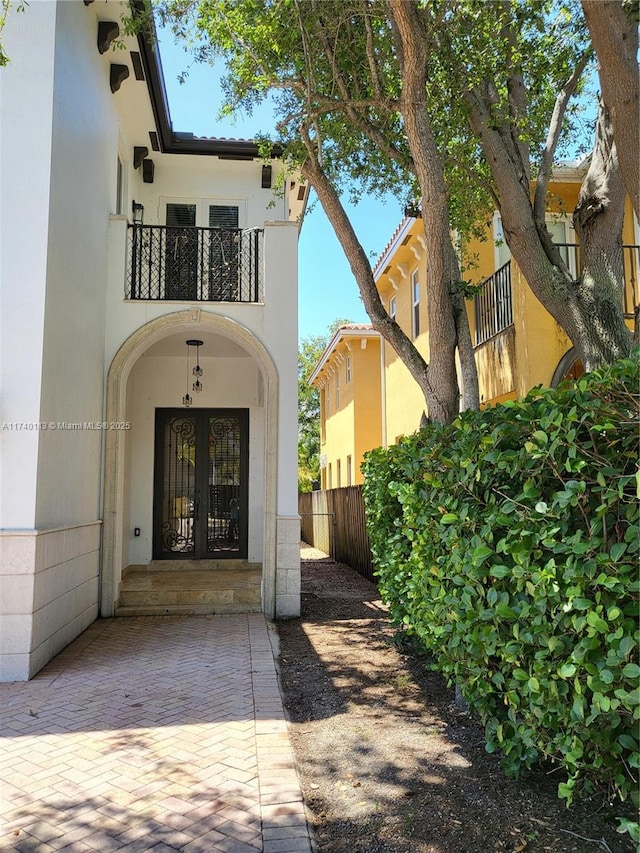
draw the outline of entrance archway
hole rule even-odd
[[[105,420],[110,423],[124,423],[127,419],[127,386],[133,368],[153,345],[169,337],[183,334],[188,337],[209,332],[226,338],[242,347],[254,360],[260,372],[265,416],[264,493],[263,497],[264,513],[262,567],[262,594],[263,610],[269,617],[275,615],[277,452],[278,428],[278,374],[270,355],[260,341],[245,327],[233,320],[197,309],[192,309],[169,314],[151,321],[138,329],[123,343],[113,359],[108,372]],[[124,559],[123,529],[125,520],[126,460],[126,432],[122,430],[107,430],[105,436],[103,522],[100,613],[105,617],[113,616]]]

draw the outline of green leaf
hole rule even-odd
[[[539,446],[546,446],[548,443],[548,437],[546,433],[540,430],[536,430],[532,435],[532,437]]]
[[[486,561],[486,559],[494,553],[493,549],[485,545],[480,545],[473,551],[472,558],[474,562],[478,565],[482,565],[482,563]]]
[[[497,566],[493,566],[489,572],[490,576],[495,577],[499,579],[504,578],[511,574],[512,570],[508,566],[501,565]]]
[[[622,673],[625,677],[636,680],[640,675],[640,667],[635,663],[629,663],[622,669]]]
[[[562,782],[558,784],[558,797],[562,799],[566,799],[570,805],[573,797],[573,793],[574,785],[573,780],[566,783]]]
[[[600,633],[608,633],[608,626],[606,622],[594,611],[587,612],[587,623],[597,631]]]
[[[581,721],[584,720],[584,700],[582,696],[576,696],[572,706],[571,715],[573,718]]]
[[[611,547],[610,552],[611,558],[615,561],[619,560],[627,549],[627,544],[624,542],[618,542]]]

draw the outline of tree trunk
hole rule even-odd
[[[619,0],[582,0],[582,6],[594,49],[599,60],[599,74],[602,98],[610,114],[623,179],[637,217],[640,222],[640,133],[639,79],[637,59],[638,45],[638,28],[631,15],[632,9],[626,10]]]
[[[334,187],[324,173],[315,156],[312,143],[307,139],[305,143],[310,154],[302,169],[302,174],[315,191],[341,245],[349,263],[360,292],[364,307],[374,328],[389,342],[421,389],[433,420],[445,422],[442,411],[437,406],[438,397],[432,383],[430,367],[397,323],[390,318],[381,301],[369,262]]]
[[[601,105],[596,130],[596,140],[589,169],[582,185],[573,218],[574,226],[580,243],[582,273],[577,283],[577,299],[586,326],[581,347],[585,369],[590,370],[604,362],[610,362],[629,353],[631,346],[631,338],[622,314],[624,279],[624,268],[622,244],[622,229],[624,212],[625,190],[617,159],[617,144],[614,140],[615,131],[609,120],[606,107]]]
[[[465,298],[461,293],[457,293],[454,298],[454,316],[458,345],[462,398],[462,408],[466,410],[479,408],[480,404],[477,367],[468,318]]]
[[[427,302],[429,325],[430,377],[434,393],[428,401],[430,418],[449,424],[458,414],[460,403],[455,357],[458,348],[465,388],[465,402],[468,407],[477,407],[479,403],[477,374],[464,301],[456,289],[460,276],[459,267],[451,239],[447,192],[442,165],[427,111],[426,93],[427,42],[423,21],[415,5],[401,0],[388,0],[394,28],[402,76],[402,91],[400,101],[405,130],[414,163],[415,172],[422,195],[421,205],[428,256],[426,264]]]

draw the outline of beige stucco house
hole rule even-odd
[[[297,240],[307,190],[294,175],[284,174],[284,193],[273,193],[283,164],[276,147],[266,163],[252,141],[196,138],[172,128],[158,52],[142,37],[124,36],[119,23],[125,4],[110,0],[30,3],[20,15],[11,10],[2,36],[11,63],[0,71],[1,264],[0,369],[0,680],[27,680],[97,617],[134,612],[189,612],[256,609],[272,617],[299,612],[299,521],[297,509]],[[173,568],[171,597],[156,590],[146,598],[123,600],[126,578]],[[111,49],[116,36],[126,49]]]

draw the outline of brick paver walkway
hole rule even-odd
[[[226,616],[156,617],[99,620],[30,682],[0,685],[0,850],[81,853],[136,851],[200,853],[310,853],[312,846],[284,715],[266,622],[260,614]]]

